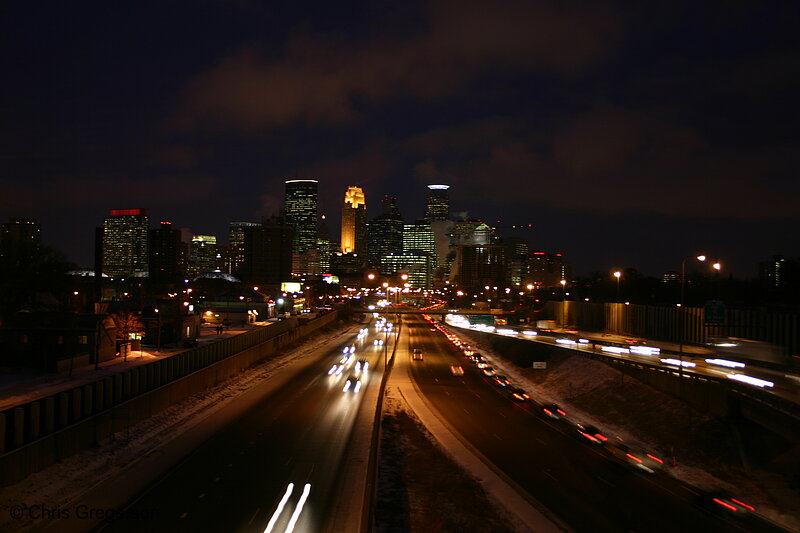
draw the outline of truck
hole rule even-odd
[[[543,330],[553,330],[556,328],[556,324],[555,320],[537,320],[536,324],[538,329]]]

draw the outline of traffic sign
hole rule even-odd
[[[707,326],[720,326],[725,324],[726,312],[726,308],[723,302],[719,301],[708,301],[704,307],[704,324]]]
[[[537,362],[533,362],[533,368],[536,369],[546,369],[546,362],[542,362],[536,361]]]

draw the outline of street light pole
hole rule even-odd
[[[688,257],[684,257],[681,263],[680,290],[680,297],[679,330],[679,367],[680,387],[682,387],[683,371],[683,365],[684,347],[686,323],[685,298],[685,268]],[[706,255],[698,255],[693,258],[703,263],[706,259]]]
[[[388,363],[388,335],[389,331],[390,331],[388,327],[384,327],[384,332],[385,336],[384,341],[384,372],[386,372]]]
[[[566,281],[567,280],[563,279],[559,282],[562,286],[562,329],[566,329],[566,288],[565,290],[566,285]]]
[[[615,331],[619,334],[621,330],[620,326],[622,313],[619,305],[620,303],[620,280],[622,275],[621,271],[616,271],[612,273],[616,280],[616,298],[617,308],[613,314],[615,317],[615,322],[616,326]]]

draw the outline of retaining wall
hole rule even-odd
[[[18,482],[29,475],[71,455],[96,445],[105,438],[155,414],[196,393],[218,384],[256,363],[276,354],[280,349],[339,319],[339,312],[332,312],[300,325],[296,318],[280,322],[129,369],[114,375],[0,412],[0,447],[0,485],[5,486]]]

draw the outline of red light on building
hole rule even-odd
[[[145,215],[149,214],[148,210],[144,209],[114,209],[110,211],[110,216],[128,216]]]

